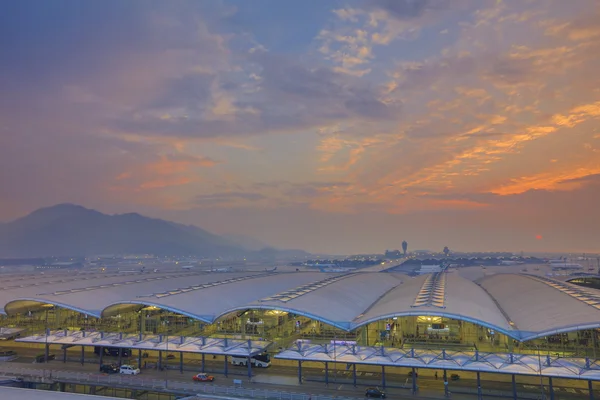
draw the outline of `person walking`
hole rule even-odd
[[[438,378],[438,373],[436,370],[434,375],[435,379],[436,381]]]

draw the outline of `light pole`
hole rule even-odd
[[[541,400],[545,400],[545,395],[543,382],[542,371],[541,355],[540,350],[540,346],[538,345],[536,345],[538,352],[538,364],[540,381],[541,399]]]
[[[336,352],[337,340],[337,334],[335,330],[334,331],[334,344],[333,342],[334,348],[334,382],[337,383],[337,356]]]
[[[46,308],[45,313],[45,325],[44,329],[45,337],[44,359],[45,364],[49,363],[48,362],[49,353],[48,346],[48,333],[49,335],[48,328],[48,308]]]
[[[168,339],[169,331],[169,326],[167,323],[166,336],[166,348],[165,367],[165,388],[168,389],[168,362],[169,356],[168,349],[169,337]]]

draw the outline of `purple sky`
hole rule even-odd
[[[43,206],[69,201],[110,213],[134,211],[196,225],[218,233],[247,234],[277,246],[336,253],[379,252],[408,240],[410,248],[530,251],[600,251],[600,73],[600,12],[597,0],[503,0],[211,1],[187,1],[57,0],[50,2],[22,0],[0,4],[0,220],[7,221]]]

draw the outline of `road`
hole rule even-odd
[[[278,390],[301,393],[308,391],[317,394],[330,394],[334,392],[338,395],[354,397],[363,395],[366,386],[381,386],[381,372],[359,371],[357,379],[358,388],[353,388],[352,371],[345,371],[345,364],[338,364],[335,370],[330,363],[329,386],[325,385],[324,368],[303,368],[304,384],[298,383],[297,367],[292,365],[275,365],[267,369],[253,369],[252,388]],[[98,364],[89,362],[83,365],[77,362],[80,351],[71,351],[67,354],[72,361],[62,363],[62,352],[56,352],[58,359],[47,364],[33,364],[34,357],[40,353],[39,348],[18,348],[19,359],[8,363],[0,364],[0,368],[4,371],[12,369],[29,370],[43,369],[48,371],[82,373],[94,376],[104,376],[98,372]],[[191,377],[200,370],[200,364],[186,364],[184,372],[180,374],[178,361],[171,360],[168,370],[143,369],[142,379],[151,379],[161,382],[172,382],[176,384],[191,384]],[[247,383],[247,368],[228,365],[229,377],[223,374],[223,360],[213,360],[209,356],[204,369],[215,376],[217,384],[231,385],[234,379],[241,379]],[[386,371],[386,392],[395,397],[408,395],[413,382],[406,376],[406,369],[396,368],[392,371]],[[444,387],[440,372],[439,379],[435,380],[434,372],[421,369],[418,381],[420,392],[438,398],[443,395]],[[481,379],[483,395],[500,392],[510,396],[512,389],[509,376],[484,374],[495,380]],[[456,394],[466,392],[472,392],[476,386],[475,374],[461,373],[461,380],[449,382],[449,389]],[[558,398],[584,398],[588,396],[585,386],[560,385],[556,384],[554,390]],[[540,395],[539,378],[532,377],[525,382],[518,382],[517,389],[518,393]],[[96,357],[92,354],[85,354],[93,362],[97,362]],[[105,362],[113,362],[117,360],[113,357],[105,357]],[[154,358],[150,357],[143,360],[155,362]],[[580,383],[575,381],[567,381],[573,383]]]

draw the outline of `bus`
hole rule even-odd
[[[130,357],[132,353],[131,349],[127,348],[111,347],[107,347],[95,346],[94,351],[95,354],[100,355],[101,349],[103,349],[103,354],[107,356],[111,356],[118,357],[119,355],[119,350],[121,350],[121,353],[122,357]]]
[[[266,368],[271,366],[271,362],[269,354],[264,353],[256,355],[251,358],[251,365],[261,368]],[[247,357],[235,356],[231,356],[231,364],[238,366],[247,366]]]

